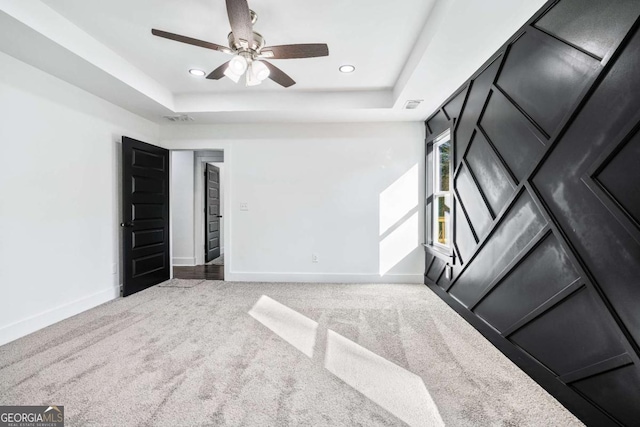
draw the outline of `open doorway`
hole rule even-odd
[[[173,241],[172,255],[173,277],[183,279],[224,280],[224,220],[223,213],[225,196],[224,191],[224,152],[220,150],[192,151],[188,150],[172,151],[171,188],[173,197],[171,222]]]

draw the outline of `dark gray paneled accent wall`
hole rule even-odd
[[[427,120],[427,143],[448,127],[452,128],[454,151],[454,218],[452,276],[445,274],[447,262],[427,249],[425,283],[539,383],[588,425],[640,425],[640,34],[639,28],[640,0],[562,0],[549,2]]]

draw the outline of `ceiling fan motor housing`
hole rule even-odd
[[[234,37],[233,31],[228,34],[228,41],[230,48],[236,51],[249,51],[253,54],[259,54],[261,49],[265,46],[265,42],[264,37],[260,34],[252,30],[253,38],[253,42],[248,47],[246,43],[242,43]],[[252,10],[249,10],[252,25],[256,23],[258,17],[257,13]]]
[[[265,45],[265,41],[262,35],[254,31],[253,32],[253,43],[246,49],[241,42],[235,38],[232,32],[229,33],[228,36],[229,47],[235,51],[254,51],[257,55]]]

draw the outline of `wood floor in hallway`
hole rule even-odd
[[[214,280],[224,280],[224,265],[201,265],[199,266],[177,266],[173,268],[173,272],[174,278],[181,279],[191,279]]]

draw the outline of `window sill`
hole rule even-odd
[[[450,265],[455,265],[455,256],[452,251],[448,251],[445,249],[441,249],[433,245],[423,244],[423,246],[427,252],[441,259]]]

